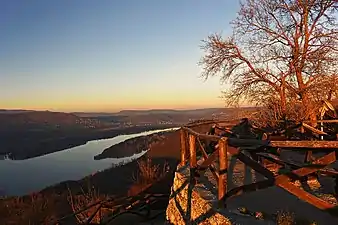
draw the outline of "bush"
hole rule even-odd
[[[69,194],[68,201],[71,206],[73,213],[77,212],[91,205],[102,201],[107,199],[108,197],[105,195],[100,195],[98,190],[93,186],[90,185],[89,180],[88,183],[87,191],[84,191],[81,187],[82,193],[82,194],[77,195],[73,196],[69,188],[68,187]],[[100,212],[97,212],[98,208],[100,207],[100,204],[98,204],[76,215],[75,216],[78,222],[81,223],[86,222],[96,211],[96,215],[93,217],[92,222],[95,223],[100,223],[101,219],[101,216],[107,214],[108,212],[107,210],[99,209]]]
[[[137,172],[133,174],[132,179],[134,184],[129,188],[128,195],[131,196],[136,195],[141,192],[149,186],[154,183],[162,179],[166,174],[169,169],[169,165],[167,162],[162,165],[158,164],[154,165],[150,157],[148,157],[140,159],[137,163],[138,163],[138,167]]]

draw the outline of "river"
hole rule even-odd
[[[99,154],[105,149],[111,146],[135,137],[147,135],[154,133],[172,130],[176,128],[166,129],[156,130],[126,135],[121,135],[108,139],[90,141],[83,145],[71,148],[61,151],[42,156],[19,161],[6,159],[4,160],[0,160],[0,195],[12,196],[13,195],[23,195],[40,190],[48,186],[67,180],[77,180],[96,172],[114,166],[129,162],[138,158],[146,152],[146,148],[142,153],[136,154],[130,157],[120,158],[114,158],[98,160],[94,160],[94,156]]]

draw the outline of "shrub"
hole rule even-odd
[[[166,161],[163,165],[157,164],[153,164],[152,159],[148,157],[140,159],[137,163],[138,163],[138,168],[136,173],[134,173],[132,177],[133,183],[128,192],[128,195],[131,196],[136,195],[141,192],[149,186],[154,183],[162,179],[166,174],[169,169],[169,165]]]
[[[86,190],[85,192],[83,188],[81,188],[82,193],[77,195],[73,196],[69,188],[68,187],[69,194],[68,201],[71,206],[73,213],[78,212],[93,204],[100,202],[109,198],[105,195],[101,195],[97,189],[96,190],[94,186],[91,186],[89,181],[88,180],[87,192]],[[93,217],[92,222],[93,223],[100,223],[101,219],[101,216],[107,214],[107,210],[99,209],[100,205],[101,204],[96,204],[98,205],[93,206],[82,212],[75,215],[76,219],[80,223],[86,222],[95,212],[97,212],[95,216]]]

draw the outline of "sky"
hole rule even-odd
[[[236,0],[214,0],[210,1],[194,0],[98,0],[60,0],[56,1],[36,0],[0,0],[0,109],[23,109],[65,111],[89,111],[112,112],[124,109],[147,109],[172,108],[179,109],[213,107],[224,107],[223,99],[218,98],[226,87],[222,85],[218,77],[205,81],[201,76],[202,68],[197,64],[204,52],[200,49],[203,40],[212,33],[219,32],[225,36],[231,33],[230,21],[235,19],[240,3]]]

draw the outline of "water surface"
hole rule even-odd
[[[111,146],[132,138],[159,132],[174,130],[171,128],[169,129],[155,130],[133,134],[117,136],[113,138],[93,141],[89,141],[84,145],[71,148],[61,151],[38,157],[22,160],[0,160],[0,195],[22,195],[41,190],[46,187],[66,180],[77,180],[82,178],[97,171],[103,170],[115,165],[128,162],[138,158],[143,155],[145,151],[130,157],[120,158],[114,158],[98,160],[94,160],[94,156],[101,153],[105,149]]]

